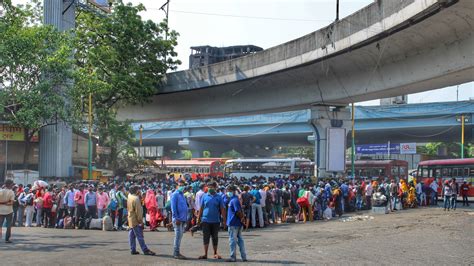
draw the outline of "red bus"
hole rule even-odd
[[[364,177],[369,178],[375,178],[382,179],[386,177],[390,179],[394,178],[398,180],[400,178],[406,179],[408,176],[408,162],[403,160],[356,160],[354,163],[355,173],[355,177],[358,178]],[[348,176],[352,176],[351,169],[351,162],[346,160],[346,171]]]
[[[218,158],[195,158],[190,160],[159,160],[155,161],[158,165],[162,165],[163,169],[167,170],[170,174],[174,174],[176,179],[181,176],[185,178],[190,178],[195,181],[199,177],[224,177],[224,168],[226,159]]]
[[[435,160],[431,160],[423,161],[419,163],[416,175],[417,176],[417,180],[422,181],[426,184],[429,184],[435,180],[438,182],[439,188],[438,192],[441,193],[441,190],[443,182],[450,179],[455,178],[459,186],[466,180],[470,187],[468,194],[469,198],[474,196],[474,188],[472,187],[472,183],[474,180],[474,158],[467,158],[465,159],[453,159]]]

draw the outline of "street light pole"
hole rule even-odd
[[[4,177],[5,181],[7,177],[8,159],[8,140],[9,139],[5,138],[5,179]]]
[[[336,21],[340,20],[339,19],[339,0],[337,0],[336,3]]]
[[[352,139],[351,158],[351,168],[352,178],[355,179],[355,110],[354,103],[352,103]]]
[[[89,103],[88,110],[89,108],[88,115],[88,134],[89,132],[88,141],[88,179],[91,180],[92,178],[92,93],[89,93]]]
[[[461,159],[464,159],[464,128],[465,122],[464,115],[465,114],[461,115]]]

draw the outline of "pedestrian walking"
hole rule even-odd
[[[6,225],[5,242],[7,243],[11,243],[10,239],[11,235],[11,231],[13,215],[13,204],[15,199],[15,195],[12,189],[13,185],[13,180],[7,179],[4,183],[4,188],[0,188],[0,238],[2,238],[2,233],[4,221]]]

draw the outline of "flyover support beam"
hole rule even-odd
[[[56,125],[50,125],[43,127],[40,131],[40,136],[39,175],[42,177],[65,177],[72,176],[72,129],[65,122],[58,121]],[[44,23],[55,27],[60,31],[65,31],[75,27],[75,7],[72,0],[59,1],[55,0],[44,0]]]
[[[351,126],[350,111],[345,107],[321,106],[315,106],[311,108],[311,118],[308,122],[312,125],[314,132],[314,136],[310,139],[314,139],[314,145],[315,149],[314,156],[315,156],[314,161],[317,169],[315,174],[317,178],[329,177],[332,173],[327,171],[326,165],[328,161],[327,132],[327,128],[342,128],[346,129],[346,135]],[[341,160],[345,160],[345,158],[340,158]]]

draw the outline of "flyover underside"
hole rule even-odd
[[[429,126],[398,128],[356,130],[356,144],[366,144],[383,143],[390,141],[394,143],[409,142],[416,142],[420,143],[427,142],[460,142],[461,136],[461,127],[458,124],[449,126]],[[310,126],[308,125],[307,129],[292,133],[284,132],[270,134],[264,133],[256,135],[246,136],[245,135],[237,136],[222,135],[218,136],[190,136],[189,139],[207,144],[210,148],[213,145],[225,145],[231,149],[235,149],[241,146],[251,146],[268,147],[273,148],[283,146],[309,146],[313,145],[308,141],[308,136],[313,134]],[[143,140],[143,146],[150,146],[157,145],[164,146],[168,149],[181,149],[177,142],[183,138],[179,135],[171,136],[167,134],[160,136],[151,137]],[[465,143],[471,143],[474,141],[474,125],[467,125],[465,128]],[[351,134],[348,134],[348,143],[350,143]]]
[[[127,107],[120,111],[120,117],[140,121],[151,121],[203,117],[213,117],[292,110],[307,108],[314,104],[344,105],[350,103],[424,91],[467,82],[474,80],[474,18],[474,1],[462,1],[438,12],[420,22],[367,45],[321,61],[316,60],[311,63],[252,78],[245,78],[246,72],[239,72],[237,68],[235,75],[240,75],[240,81],[186,91],[159,95],[155,96],[152,103],[141,107]]]

